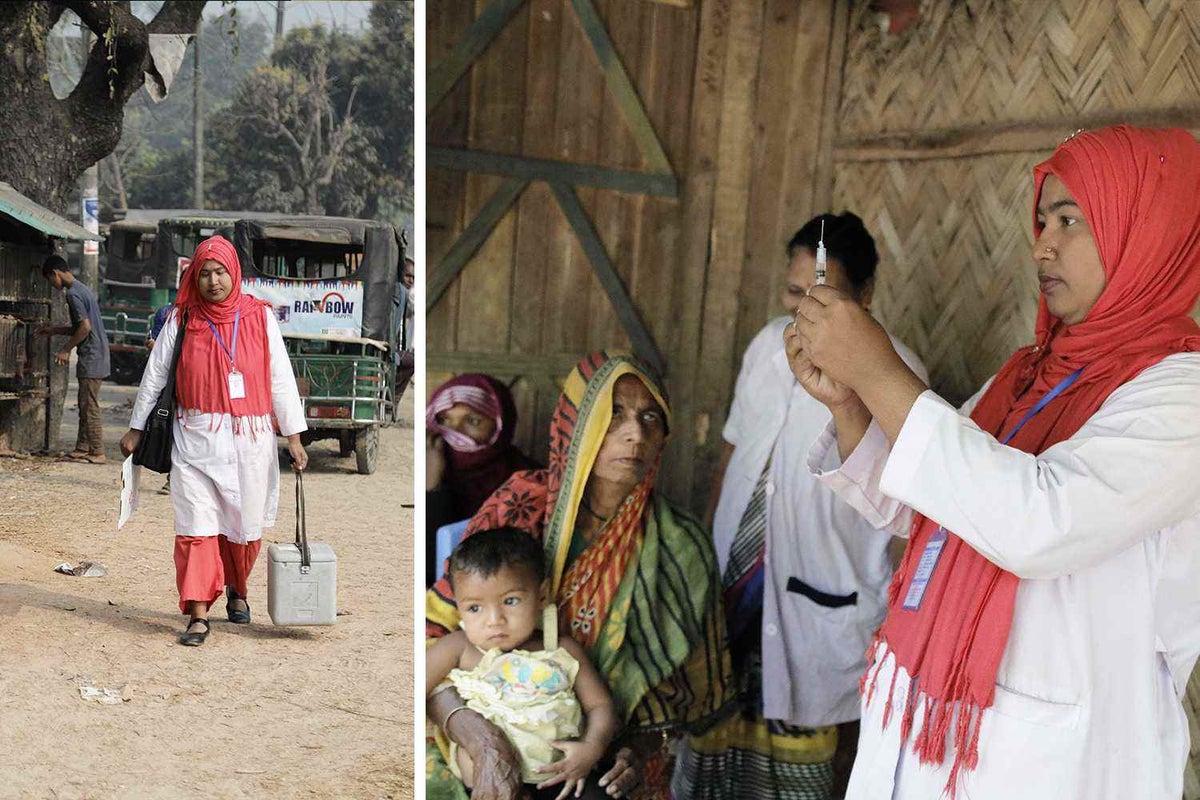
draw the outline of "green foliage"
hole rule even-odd
[[[190,146],[172,151],[165,151],[152,148],[144,148],[135,155],[136,160],[129,165],[126,177],[130,208],[189,208],[192,186],[192,159]],[[128,176],[135,176],[134,181]]]
[[[265,25],[243,21],[236,29],[236,36],[230,36],[231,24],[227,15],[235,9],[231,9],[220,17],[206,21],[201,38],[202,101],[207,119],[216,110],[227,105],[241,81],[256,67],[266,60],[270,46],[270,34]],[[195,78],[194,54],[190,46],[164,102],[155,104],[144,91],[137,94],[127,107],[127,125],[134,114],[142,117],[142,132],[149,146],[158,149],[176,149],[182,140],[191,138],[193,121],[193,90]]]
[[[315,203],[324,214],[386,219],[398,224],[411,215],[413,151],[413,3],[376,1],[370,12],[370,30],[360,36],[318,27],[292,29],[268,58],[269,34],[261,23],[223,18],[206,23],[202,52],[206,129],[205,180],[206,204],[213,208],[305,213]],[[167,100],[156,107],[140,97],[137,110],[127,115],[127,137],[141,142],[126,149],[125,180],[131,207],[189,207],[192,193],[191,140],[192,59],[189,53]],[[331,152],[341,147],[328,183],[322,183]],[[238,35],[228,36],[234,24]]]
[[[102,37],[107,68],[106,72],[108,80],[109,98],[115,98],[116,86],[115,82],[119,73],[116,64],[117,31],[112,20],[111,8],[114,0],[107,0],[110,11],[110,21],[104,32]]]
[[[365,38],[316,27],[292,31],[272,54],[271,61],[276,67],[301,72],[320,58],[327,58],[330,88],[330,101],[340,120],[351,93],[356,92],[352,116],[376,154],[373,160],[352,171],[371,181],[369,185],[350,184],[346,190],[366,198],[361,215],[400,222],[395,211],[412,212],[414,67],[413,4],[406,2],[374,2],[370,14],[371,28]],[[339,198],[334,204],[349,208],[355,204]]]
[[[408,212],[412,212],[414,148],[414,76],[412,70],[415,61],[414,36],[414,4],[409,2],[375,2],[370,13],[371,33],[364,48],[363,81],[360,90],[361,123],[367,130],[376,132],[373,140],[386,176],[380,192],[380,204],[392,204]]]

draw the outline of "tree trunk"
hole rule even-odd
[[[119,160],[115,155],[108,159],[112,174],[116,199],[113,207],[118,210],[124,211],[128,211],[128,201],[127,194],[123,180],[123,174],[121,165]]]
[[[306,209],[305,213],[309,215],[323,216],[325,213],[324,207],[320,201],[319,192],[320,188],[314,179],[304,183],[304,190]]]
[[[192,33],[205,5],[204,0],[167,0],[151,23],[144,24],[130,13],[129,3],[106,0],[13,0],[0,3],[0,115],[5,121],[4,135],[0,137],[0,177],[32,200],[70,219],[67,205],[81,174],[114,150],[121,136],[125,103],[144,84],[150,33]],[[53,94],[47,76],[47,38],[52,27],[67,9],[76,13],[96,38],[78,84],[69,96],[59,101]],[[49,399],[32,403],[7,404],[11,410],[0,417],[0,433],[8,442],[42,443],[48,448],[55,447],[67,381],[67,367],[54,367],[50,369]],[[57,322],[65,321],[65,305],[56,297],[51,316]]]
[[[83,171],[113,151],[121,135],[125,103],[143,85],[150,33],[192,33],[203,9],[204,0],[168,0],[151,23],[144,24],[130,13],[127,3],[110,3],[103,0],[29,0],[0,4],[0,109],[6,132],[0,139],[0,175],[19,192],[63,215],[74,187]],[[66,99],[55,98],[46,79],[46,38],[56,21],[66,9],[74,11],[97,37],[78,85]],[[105,45],[105,34],[111,30],[111,47]]]

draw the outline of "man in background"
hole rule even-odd
[[[396,403],[400,401],[415,372],[414,334],[415,308],[414,286],[415,282],[415,263],[412,258],[406,257],[402,266],[401,279],[394,297],[395,313],[396,337],[397,345],[393,355],[396,372],[396,384],[395,393]]]
[[[107,463],[103,448],[101,409],[99,403],[99,393],[102,380],[110,375],[110,359],[108,342],[96,297],[92,291],[70,273],[67,263],[60,255],[50,255],[42,265],[42,274],[54,288],[64,292],[70,318],[70,326],[59,326],[40,329],[39,335],[70,335],[68,341],[55,355],[56,364],[65,365],[69,363],[71,349],[77,351],[77,366],[79,421],[77,443],[67,459],[81,463],[102,464]]]
[[[151,328],[145,344],[148,351],[152,351],[156,340],[159,336],[174,305],[173,303],[169,303],[157,309],[152,319],[151,324]]]

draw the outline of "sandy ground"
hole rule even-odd
[[[335,627],[276,629],[266,613],[266,542],[291,540],[295,515],[290,476],[283,476],[278,527],[268,535],[249,590],[253,624],[239,627],[225,622],[223,599],[212,609],[213,631],[203,647],[186,649],[175,642],[184,620],[178,613],[172,559],[172,517],[169,498],[155,494],[160,476],[144,472],[142,506],[119,534],[115,531],[120,480],[118,440],[126,428],[133,389],[106,384],[102,397],[109,465],[77,465],[44,458],[0,459],[0,787],[1,798],[411,798],[413,793],[412,621],[413,529],[412,400],[406,399],[406,423],[382,431],[379,471],[369,477],[354,474],[353,458],[340,459],[332,441],[311,445],[306,487],[309,539],[328,542],[338,555],[339,617]],[[107,577],[71,577],[52,572],[57,563],[96,559],[108,566]],[[81,698],[81,687],[117,689],[125,700],[109,706]],[[59,447],[72,448],[77,417],[71,387]]]

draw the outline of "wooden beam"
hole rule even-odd
[[[512,377],[547,378],[559,381],[567,376],[580,359],[580,353],[568,353],[544,355],[526,355],[508,352],[502,353],[470,352],[431,352],[426,353],[426,372],[444,372],[458,374],[473,372],[484,372],[506,379]]]
[[[653,171],[659,173],[672,173],[670,163],[635,88],[617,54],[603,22],[591,0],[570,0],[583,30],[590,42],[605,76],[605,80],[628,124],[641,154]]]
[[[426,313],[433,309],[466,264],[487,239],[497,224],[504,216],[527,186],[529,182],[511,178],[502,184],[464,230],[428,278],[428,295],[426,299]]]
[[[484,52],[525,0],[495,0],[483,9],[467,31],[464,37],[444,59],[427,72],[426,116],[430,115],[480,55]]]
[[[575,163],[452,148],[428,147],[426,151],[426,166],[440,168],[513,177],[528,181],[541,180],[550,183],[563,183],[607,189],[632,194],[642,194],[677,198],[679,191],[678,179],[672,174],[641,173]]]
[[[719,460],[721,430],[741,353],[735,351],[735,334],[740,314],[740,288],[747,261],[747,227],[751,206],[752,163],[756,133],[754,103],[760,57],[766,2],[733,0],[729,4],[728,29],[720,94],[709,113],[719,115],[715,163],[719,165],[713,186],[711,218],[707,229],[710,245],[698,336],[699,358],[694,368],[696,380],[691,397],[696,418],[695,435],[697,446],[693,453],[693,498],[703,491]],[[771,198],[764,198],[770,208],[776,205]]]
[[[573,187],[563,183],[551,183],[551,189],[568,222],[571,226],[592,266],[597,278],[608,295],[617,317],[632,341],[634,352],[664,376],[666,372],[666,363],[651,334],[638,315],[621,279],[613,266],[592,222],[581,205]]]
[[[1092,129],[1125,122],[1133,125],[1152,127],[1180,127],[1188,129],[1195,135],[1200,131],[1200,108],[1194,107],[1147,112],[1112,112],[1067,118],[1052,122],[1020,123],[1002,126],[981,126],[841,139],[834,143],[832,158],[838,162],[851,162],[966,158],[989,154],[1038,152],[1051,151],[1076,129]]]
[[[714,416],[695,394],[710,380],[724,380],[725,371],[709,369],[700,359],[704,301],[712,257],[714,193],[718,175],[718,155],[722,118],[720,113],[730,35],[731,0],[707,0],[699,6],[689,118],[689,132],[686,149],[685,182],[680,212],[680,255],[671,299],[675,315],[668,339],[673,359],[672,401],[675,430],[660,479],[663,491],[687,504],[694,511],[705,508],[709,471],[698,469],[697,462],[708,444]]]
[[[812,208],[818,213],[824,213],[831,208],[834,185],[834,157],[835,140],[839,119],[846,49],[849,34],[850,0],[836,0],[831,9],[832,16],[828,58],[826,63],[824,92],[821,99],[820,132],[816,165],[816,175],[813,185]]]

